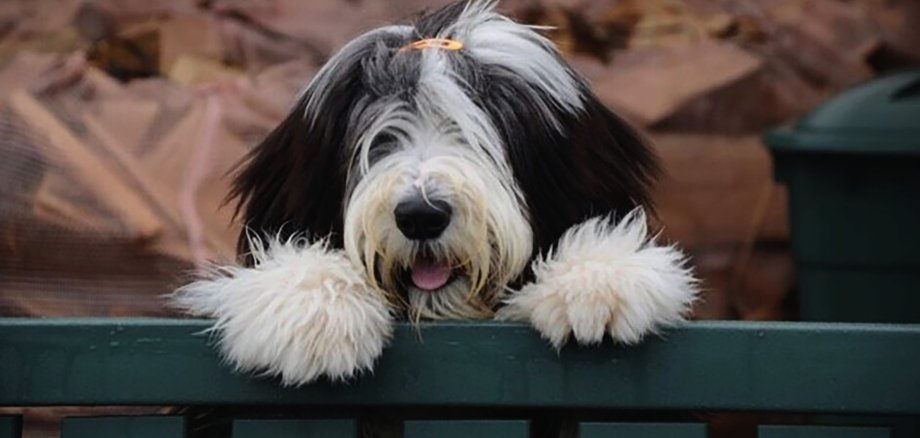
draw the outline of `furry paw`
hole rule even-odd
[[[237,370],[279,376],[285,385],[301,385],[325,376],[333,380],[344,380],[371,368],[392,333],[392,317],[385,298],[380,292],[372,288],[341,252],[328,250],[325,243],[306,244],[294,241],[274,242],[266,249],[259,241],[253,241],[254,268],[244,268],[234,266],[215,268],[210,278],[199,280],[178,290],[173,297],[173,304],[195,315],[215,318],[215,324],[210,330],[217,335],[222,354]]]
[[[635,210],[614,226],[607,218],[593,218],[569,229],[550,253],[536,260],[533,265],[535,279],[505,301],[505,305],[498,313],[498,319],[528,321],[558,349],[573,335],[579,344],[597,344],[607,332],[615,341],[626,344],[636,344],[646,335],[683,321],[697,294],[697,282],[685,264],[685,256],[673,246],[657,246],[647,235],[646,218],[641,210]]]

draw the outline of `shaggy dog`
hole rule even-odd
[[[291,113],[248,157],[237,173],[232,192],[247,229],[238,242],[243,265],[215,267],[210,275],[177,291],[175,302],[192,314],[213,318],[222,353],[237,369],[279,376],[285,385],[300,385],[319,378],[346,379],[371,368],[387,342],[395,319],[493,319],[527,321],[557,349],[573,337],[579,344],[598,344],[607,333],[619,343],[632,344],[661,328],[682,321],[696,295],[696,283],[681,253],[672,246],[658,246],[648,234],[644,212],[657,171],[655,156],[625,122],[609,111],[543,35],[494,12],[494,1],[473,0],[456,3],[419,18],[414,24],[383,27],[359,36],[334,55],[309,84]]]

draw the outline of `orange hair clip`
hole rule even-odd
[[[416,41],[405,46],[400,49],[401,51],[408,50],[420,50],[428,48],[455,51],[460,50],[465,46],[460,42],[455,40],[440,38],[429,38]]]

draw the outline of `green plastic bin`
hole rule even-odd
[[[822,321],[920,322],[920,70],[893,75],[869,82],[845,92],[816,109],[793,126],[777,129],[767,134],[766,141],[774,159],[776,179],[788,187],[790,196],[790,218],[793,252],[796,265],[802,320]]]

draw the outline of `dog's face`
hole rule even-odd
[[[333,245],[342,247],[354,264],[364,270],[369,281],[415,318],[480,318],[490,316],[506,286],[526,275],[529,262],[538,251],[547,251],[567,228],[593,215],[629,212],[634,206],[648,204],[648,187],[655,174],[654,158],[630,128],[598,102],[583,80],[566,65],[548,40],[530,28],[515,23],[493,12],[493,1],[460,2],[421,18],[413,25],[385,27],[365,34],[348,44],[319,71],[288,118],[254,150],[236,178],[233,194],[239,198],[246,226],[258,233],[306,234],[311,240],[329,237]],[[239,251],[246,253],[248,240],[243,235]]]

